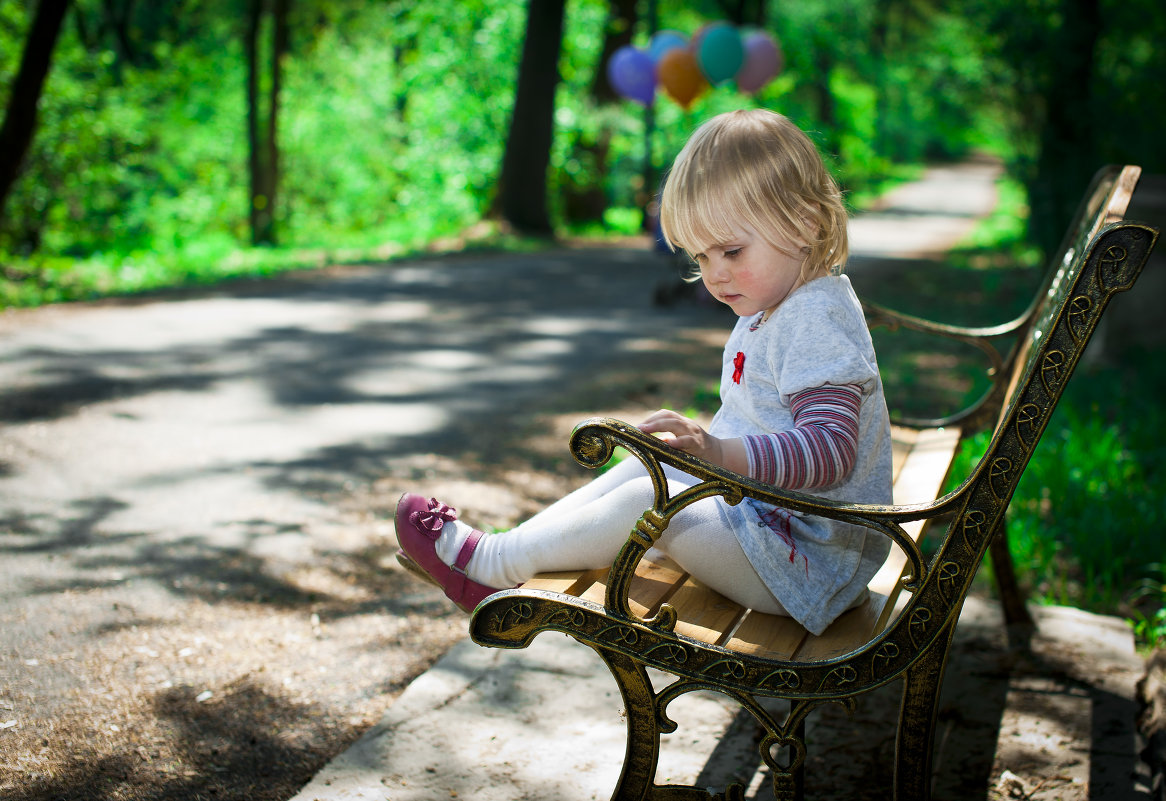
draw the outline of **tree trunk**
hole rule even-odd
[[[1062,24],[1045,53],[1050,81],[1044,93],[1046,110],[1041,135],[1036,174],[1029,188],[1031,237],[1049,254],[1057,247],[1064,229],[1073,215],[1077,201],[1097,167],[1098,154],[1093,134],[1091,92],[1096,46],[1102,30],[1102,19],[1098,0],[1064,0],[1061,4]]]
[[[7,200],[34,136],[37,118],[37,109],[45,81],[50,70],[52,54],[70,4],[69,0],[40,0],[28,34],[17,74],[11,86],[9,99],[0,135],[0,219],[2,219]]]
[[[529,0],[527,23],[514,106],[501,171],[499,201],[502,217],[518,231],[548,236],[552,231],[547,204],[547,174],[553,135],[554,97],[559,77],[558,64],[562,40],[565,0]]]
[[[247,66],[248,129],[250,188],[249,216],[253,245],[276,245],[275,212],[279,174],[278,119],[282,61],[289,48],[288,11],[291,0],[250,0],[245,38]],[[270,74],[265,99],[260,85],[261,53],[260,33],[265,12],[270,15],[272,24]]]
[[[765,28],[767,9],[767,0],[719,0],[718,4],[727,20],[736,26],[753,26]]]
[[[617,101],[619,96],[608,80],[606,66],[615,52],[621,47],[631,44],[635,26],[638,20],[637,0],[610,0],[609,5],[609,15],[605,29],[603,45],[590,89],[593,99],[598,103],[608,103]]]

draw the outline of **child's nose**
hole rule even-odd
[[[728,280],[730,276],[730,272],[726,261],[715,259],[711,259],[709,267],[710,277],[716,282],[720,283]]]

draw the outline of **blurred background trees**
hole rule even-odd
[[[1052,246],[1093,171],[1104,162],[1131,161],[1162,173],[1164,154],[1156,142],[1164,120],[1166,12],[1157,0],[972,0],[956,7],[933,0],[561,0],[525,4],[498,0],[461,0],[454,4],[314,0],[27,0],[0,4],[0,96],[6,104],[0,174],[13,176],[0,215],[0,282],[39,278],[70,296],[63,274],[116,273],[123,285],[166,282],[162,264],[178,265],[178,280],[242,258],[251,243],[333,253],[419,247],[498,216],[522,231],[636,232],[658,175],[696,124],[723,110],[755,104],[782,111],[813,134],[847,191],[874,187],[902,164],[959,158],[980,150],[996,154],[1028,191],[1033,242]],[[653,25],[690,34],[715,19],[757,24],[780,41],[785,69],[755,95],[742,94],[731,84],[711,88],[685,110],[661,94],[650,111],[615,95],[605,80],[606,59],[623,43],[647,44]],[[26,149],[8,144],[27,124],[30,108],[37,110],[35,133]],[[54,43],[34,23],[40,14],[63,20]],[[37,101],[32,76],[53,57]]]

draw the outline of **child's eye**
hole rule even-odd
[[[735,249],[726,250],[723,257],[731,259],[737,257],[741,252],[743,248],[733,248]]]

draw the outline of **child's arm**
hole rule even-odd
[[[855,463],[861,388],[856,385],[839,386],[826,385],[800,392],[790,400],[795,426],[788,431],[728,439],[713,437],[695,422],[669,410],[660,410],[639,425],[640,429],[648,433],[668,432],[674,435],[668,444],[725,468],[785,489],[812,489],[830,486],[845,478]]]

